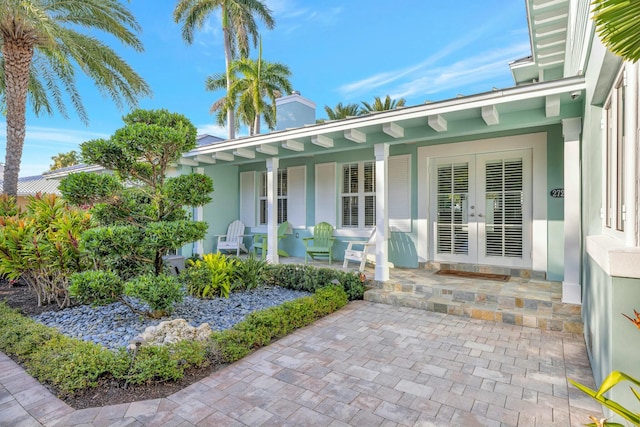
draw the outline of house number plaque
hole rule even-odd
[[[553,198],[564,198],[564,188],[555,188],[557,189],[552,189],[550,192],[550,196]]]

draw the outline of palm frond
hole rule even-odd
[[[597,32],[606,46],[613,52],[629,61],[636,62],[640,57],[640,2],[636,0],[594,0],[594,19]]]

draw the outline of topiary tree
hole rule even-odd
[[[82,234],[82,246],[92,257],[96,268],[114,271],[125,281],[149,273],[159,276],[163,273],[163,257],[170,250],[203,238],[207,229],[207,223],[193,221],[185,210],[184,206],[201,206],[209,202],[213,186],[211,179],[203,174],[193,174],[167,178],[169,168],[186,152],[195,147],[196,129],[185,116],[163,110],[136,110],[124,117],[125,126],[115,132],[111,138],[88,141],[81,145],[82,158],[88,163],[100,165],[114,174],[79,173],[70,175],[61,181],[59,188],[65,198],[75,204],[88,207],[100,226]]]

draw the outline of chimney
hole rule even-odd
[[[300,92],[296,91],[292,91],[290,95],[276,99],[276,130],[284,130],[290,128],[294,128],[301,127],[307,124],[315,124],[316,120],[316,104],[312,101],[301,96]]]

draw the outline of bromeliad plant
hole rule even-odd
[[[90,265],[79,247],[80,235],[95,225],[89,213],[73,207],[56,195],[39,195],[29,197],[25,212],[16,207],[14,199],[4,197],[0,204],[0,274],[11,280],[22,279],[37,298],[38,306],[55,303],[61,308],[71,305],[68,290],[70,276],[74,273],[86,270]]]
[[[612,371],[605,379],[598,390],[593,390],[573,380],[569,379],[570,383],[605,407],[616,413],[632,423],[636,426],[640,426],[640,412],[631,410],[603,395],[617,385],[627,380],[636,386],[640,386],[640,380],[620,371]],[[624,424],[609,422],[605,419],[600,420],[590,415],[590,419],[594,422],[584,425],[593,427],[616,426],[624,427]],[[625,314],[622,315],[630,320],[634,325],[640,329],[640,314],[634,309],[635,319]],[[640,392],[632,387],[630,387],[631,391],[640,404]]]

